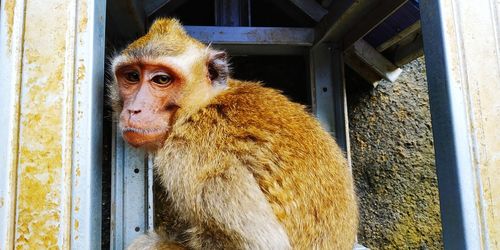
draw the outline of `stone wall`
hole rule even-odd
[[[442,249],[442,245],[437,180],[435,171],[434,154],[424,59],[420,58],[403,67],[404,72],[394,84],[383,80],[377,87],[373,88],[350,71],[347,72],[348,103],[353,171],[356,180],[357,192],[359,198],[361,223],[359,233],[359,242],[372,249]]]

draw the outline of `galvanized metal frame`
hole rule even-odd
[[[137,237],[154,228],[153,219],[154,215],[153,206],[153,172],[152,157],[150,157],[141,150],[136,149],[125,143],[122,138],[120,131],[116,129],[116,123],[113,127],[112,164],[112,205],[113,209],[111,217],[111,249],[125,249]]]

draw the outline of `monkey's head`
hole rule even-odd
[[[147,34],[132,43],[128,47],[112,60],[111,73],[113,80],[109,87],[113,109],[119,120],[119,126],[123,134],[123,138],[133,146],[154,149],[160,147],[168,136],[175,124],[205,105],[210,99],[225,89],[227,85],[228,69],[227,61],[225,52],[214,50],[187,35],[179,22],[174,19],[158,19],[151,27]]]

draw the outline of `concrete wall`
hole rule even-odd
[[[432,134],[424,60],[420,58],[403,67],[404,72],[394,84],[383,80],[375,89],[350,72],[347,72],[348,102],[353,171],[355,177],[360,205],[361,224],[358,238],[362,244],[372,249],[441,249],[442,245],[437,180],[435,170]]]

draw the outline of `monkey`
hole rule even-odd
[[[130,245],[128,249],[352,249],[355,241],[358,221],[357,206],[352,177],[343,152],[332,137],[303,105],[292,102],[278,90],[266,87],[262,83],[231,79],[227,53],[204,44],[188,35],[177,19],[160,18],[153,23],[147,33],[130,44],[111,60],[111,80],[108,85],[112,107],[124,140],[132,146],[145,149],[154,155],[154,169],[167,196],[164,201],[172,217],[164,219],[172,222],[164,233],[151,232],[141,236]]]

